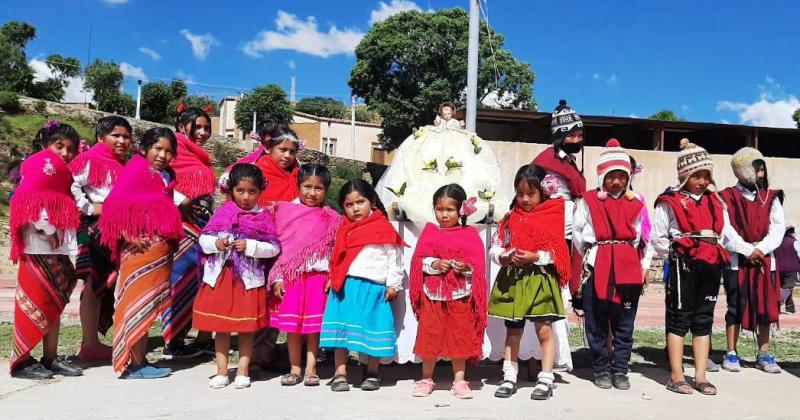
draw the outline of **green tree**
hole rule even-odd
[[[85,89],[91,89],[94,93],[94,99],[99,110],[113,112],[117,109],[125,109],[120,107],[124,99],[121,99],[120,90],[124,77],[119,65],[113,61],[104,62],[98,59],[86,67],[84,85]]]
[[[136,102],[132,96],[118,91],[113,91],[103,96],[102,103],[95,98],[97,103],[98,109],[124,116],[133,116],[135,112]]]
[[[321,117],[334,118],[342,118],[342,115],[348,110],[341,101],[332,98],[316,96],[316,97],[302,98],[295,106],[295,110]]]
[[[796,124],[799,129],[800,127],[800,108],[799,108],[794,112],[792,117]]]
[[[356,106],[356,113],[355,117],[357,121],[373,123],[380,123],[381,119],[379,115],[375,112],[367,107],[363,106]],[[349,115],[350,109],[346,110],[346,115],[345,119],[347,119],[351,116]]]
[[[76,58],[72,57],[64,57],[58,54],[52,54],[46,58],[45,63],[51,71],[52,77],[42,81],[34,82],[28,92],[32,97],[57,102],[62,100],[64,96],[65,90],[69,83],[69,78],[80,75],[81,69],[80,61]]]
[[[278,122],[287,123],[291,122],[293,109],[286,99],[286,93],[280,86],[273,84],[268,85],[255,88],[252,93],[248,94],[237,103],[235,114],[235,120],[238,126],[247,132],[251,132],[253,128],[252,119],[255,111],[259,120],[269,119]]]
[[[168,108],[172,100],[172,92],[170,88],[166,83],[160,82],[151,82],[143,85],[141,91],[141,106],[140,115],[142,119],[149,121],[167,123],[169,113]]]
[[[25,94],[29,92],[33,85],[33,72],[28,63],[27,57],[24,49],[28,41],[34,38],[36,32],[34,27],[24,22],[11,21],[0,27],[0,90],[12,91]]]
[[[649,116],[648,119],[653,120],[667,121],[680,122],[686,121],[686,119],[675,114],[672,110],[668,109],[663,109]]]
[[[431,123],[441,102],[454,100],[460,104],[465,102],[464,93],[467,84],[468,16],[463,9],[455,8],[429,13],[410,11],[395,15],[373,26],[355,50],[357,61],[351,72],[349,83],[353,93],[364,99],[366,104],[383,118],[383,140],[390,149],[396,147],[417,127]],[[534,76],[529,63],[519,61],[503,48],[504,37],[490,29],[491,47],[486,31],[486,26],[482,24],[479,40],[478,102],[490,94],[511,98],[503,107],[535,110],[536,104],[532,97]]]
[[[186,84],[183,80],[177,79],[173,79],[170,84],[169,88],[173,99],[179,99],[188,95],[188,88]]]

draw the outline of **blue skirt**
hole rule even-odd
[[[391,357],[397,352],[394,318],[390,302],[385,301],[386,286],[366,279],[348,276],[343,289],[339,293],[331,290],[324,313],[320,338],[320,348],[342,348],[375,357]]]

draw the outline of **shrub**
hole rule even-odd
[[[34,110],[38,113],[44,114],[42,113],[44,113],[46,109],[46,105],[45,101],[41,100],[37,100],[34,104]]]
[[[19,102],[19,98],[17,94],[13,92],[5,91],[0,91],[0,109],[9,114],[16,114],[21,112],[22,110],[21,106]]]
[[[344,180],[349,181],[362,178],[362,170],[358,166],[346,164],[338,165],[334,167],[331,174],[333,178],[339,178]]]

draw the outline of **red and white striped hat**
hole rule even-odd
[[[600,154],[597,166],[598,184],[601,189],[605,176],[610,172],[616,170],[624,171],[629,176],[629,185],[632,171],[631,158],[622,147],[617,139],[612,138],[607,141],[606,147]]]

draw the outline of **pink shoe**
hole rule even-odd
[[[430,379],[421,379],[423,380],[416,381],[414,389],[412,396],[415,397],[427,397],[431,394],[435,387],[435,383]]]
[[[78,359],[85,362],[110,362],[112,358],[112,347],[102,344],[94,348],[89,349],[85,347],[82,343],[77,354]]]
[[[454,383],[451,389],[451,393],[460,399],[472,399],[473,395],[469,386],[468,382],[464,380]]]

